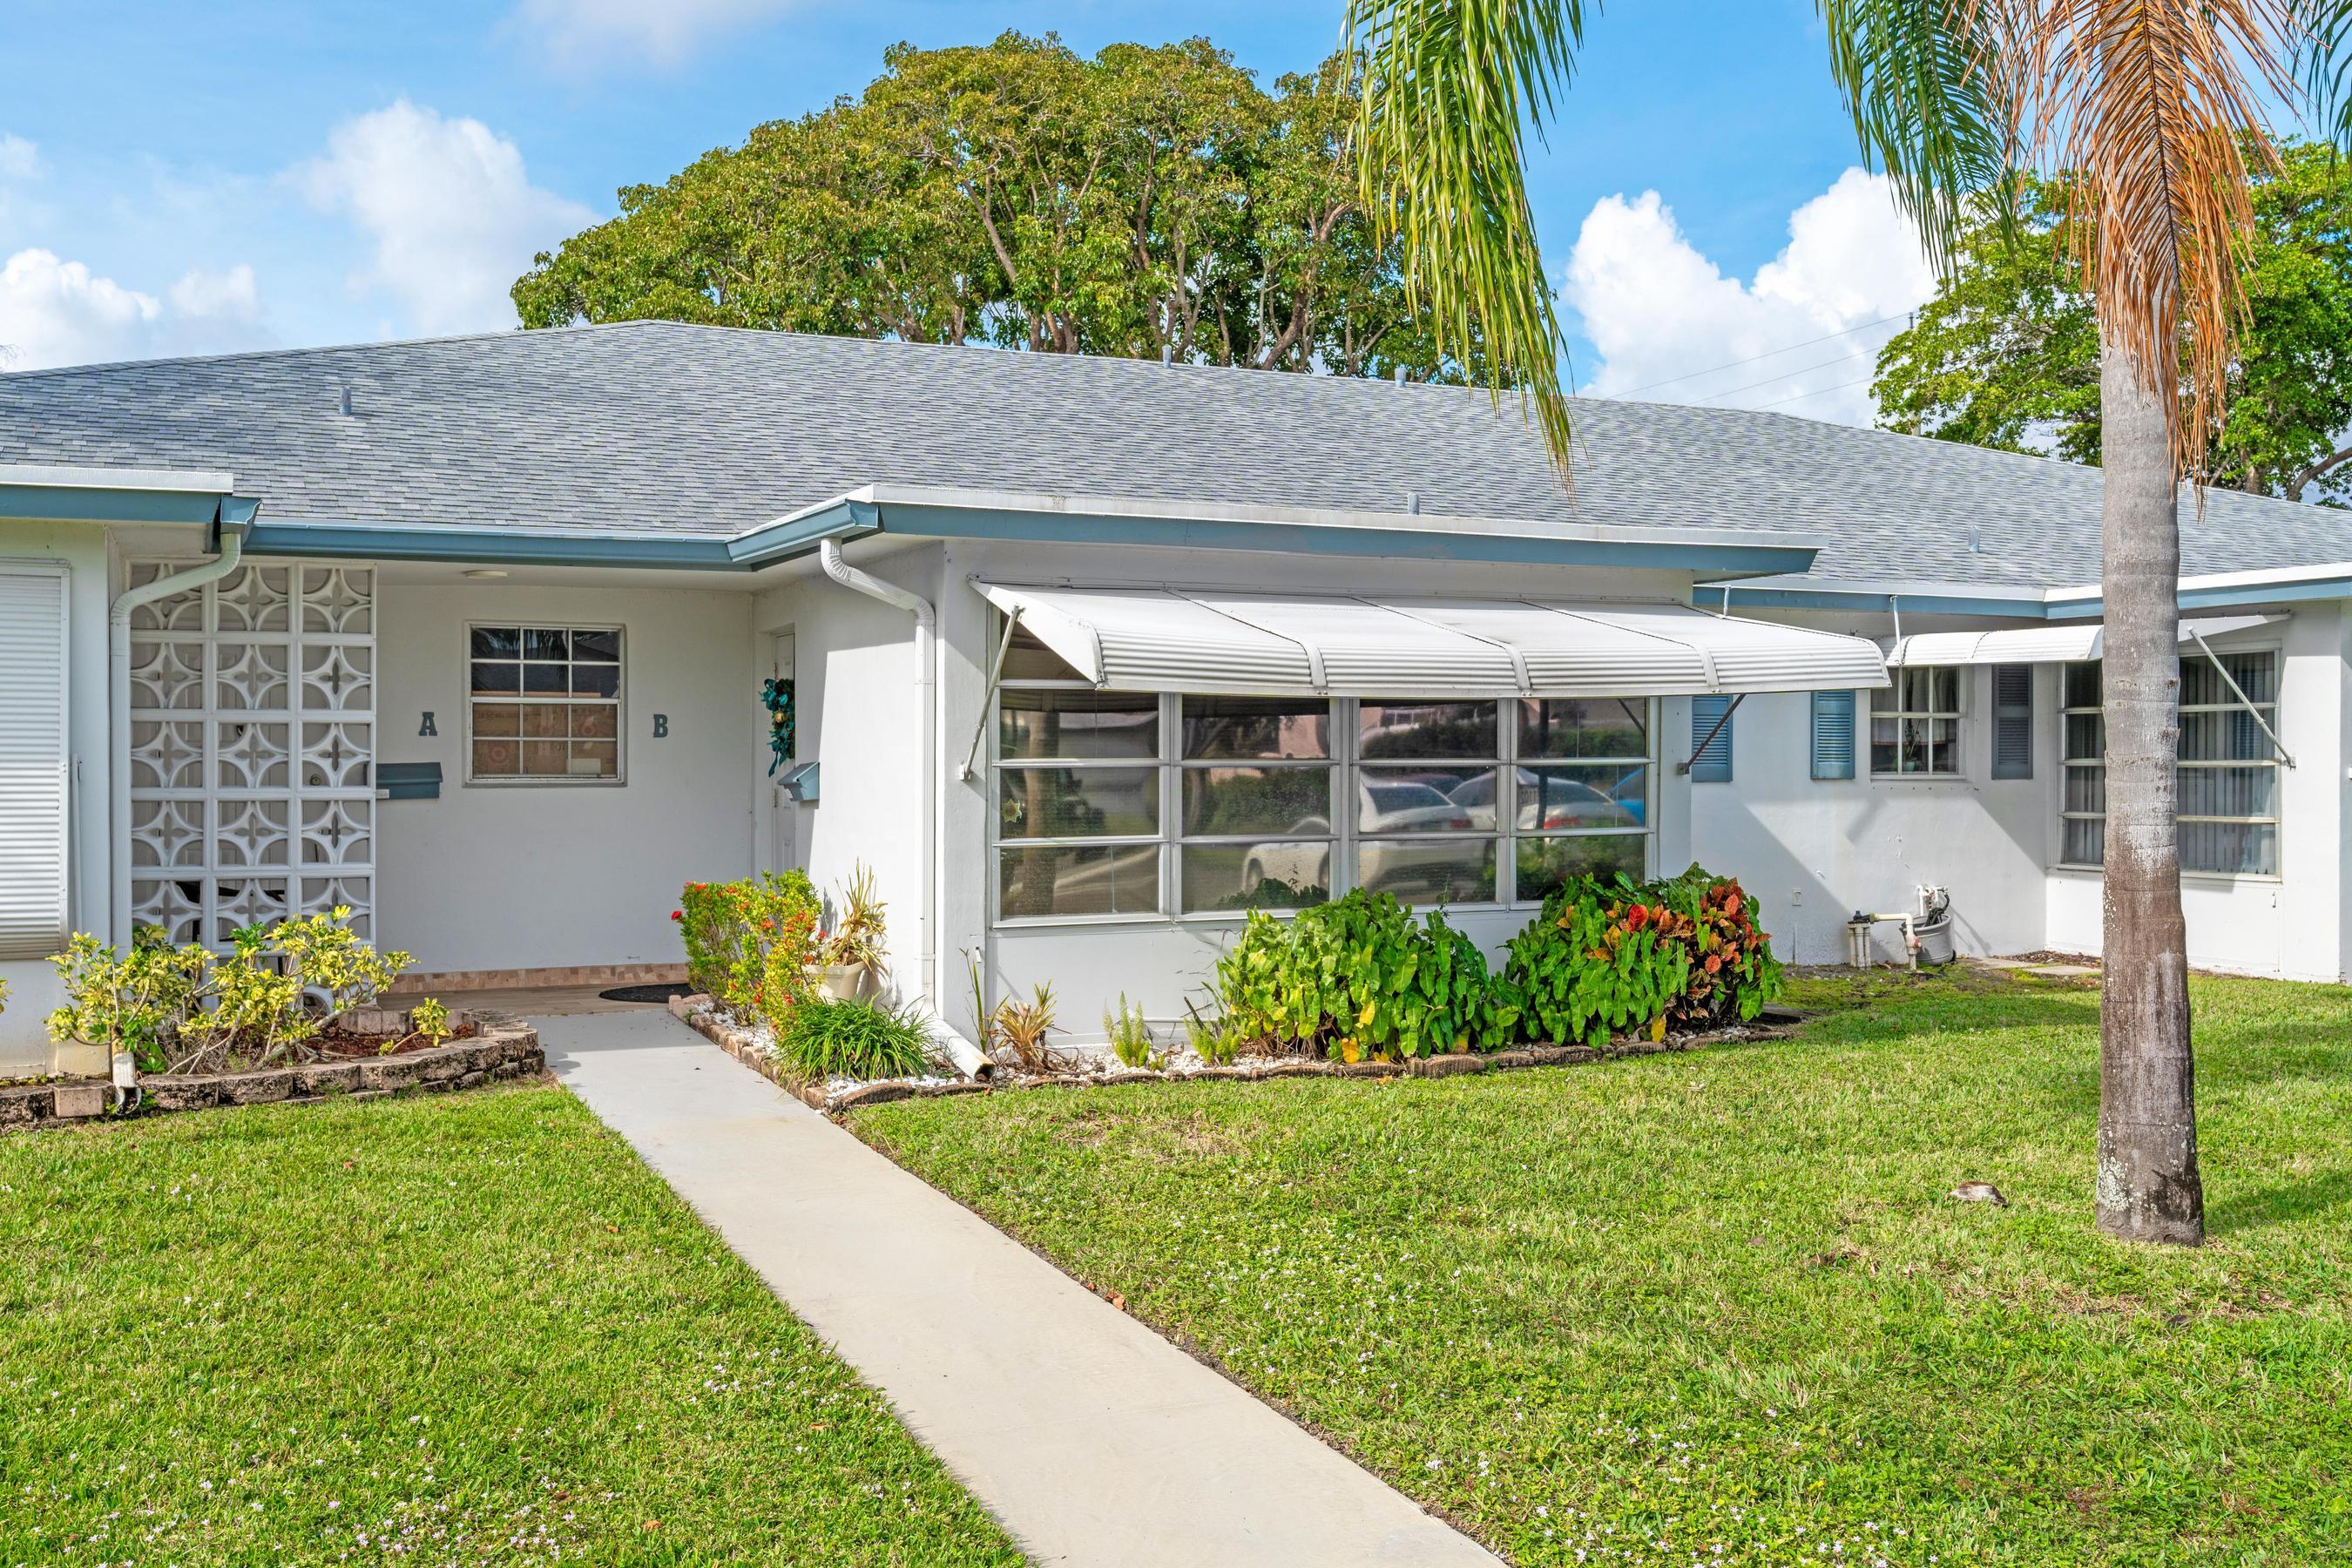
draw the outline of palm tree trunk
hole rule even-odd
[[[2103,675],[2106,760],[2101,1087],[2095,1201],[2099,1227],[2123,1239],[2195,1246],[2203,1240],[2203,1201],[2198,1163],[2177,818],[2179,497],[2168,417],[2175,393],[2170,365],[2152,390],[2135,358],[2109,340],[2102,353],[2105,660]]]

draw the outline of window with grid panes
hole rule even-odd
[[[503,625],[474,625],[467,628],[467,778],[477,784],[613,783],[622,777],[623,632],[618,628]]]
[[[2183,658],[2180,667],[2178,825],[2180,868],[2187,872],[2268,877],[2279,875],[2279,762],[2263,721],[2275,731],[2278,721],[2278,657],[2274,649],[2221,653],[2221,662],[2253,707],[2242,704],[2202,651]],[[2068,866],[2096,867],[2104,862],[2105,780],[2102,666],[2096,662],[2068,665],[2065,673],[2061,861]]]
[[[1361,884],[1418,905],[1539,900],[1569,876],[1586,871],[1648,874],[1654,704],[1645,697],[1477,701],[1098,692],[1024,629],[1016,629],[1005,662],[997,709],[995,908],[998,921],[1218,916],[1310,907]]]
[[[1871,694],[1870,754],[1872,773],[1878,777],[1958,776],[1961,771],[1960,725],[1962,669],[1951,666],[1890,669],[1891,685]]]

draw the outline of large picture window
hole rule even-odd
[[[2201,652],[2181,660],[2178,822],[2181,868],[2186,872],[2269,877],[2279,875],[2279,763],[2269,733],[2278,725],[2278,656],[2273,649],[2220,653],[2229,681]],[[2063,749],[2064,782],[2061,807],[2061,863],[2089,868],[2103,864],[2105,799],[2105,739],[2100,663],[2070,664],[2065,670]],[[2231,679],[2245,695],[2244,703],[2229,688]]]
[[[621,779],[622,629],[618,628],[478,624],[467,628],[468,708],[467,718],[468,781],[478,784],[611,783]]]
[[[1420,906],[1538,902],[1569,876],[1586,871],[1649,871],[1654,705],[1645,698],[1462,701],[1115,693],[1038,672],[1005,680],[997,708],[995,910],[1000,921],[1221,916],[1318,905],[1360,885]]]

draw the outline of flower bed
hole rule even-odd
[[[332,1098],[371,1098],[404,1091],[437,1092],[474,1088],[485,1083],[538,1074],[544,1069],[543,1049],[534,1028],[522,1022],[484,1015],[466,1016],[468,1037],[450,1044],[415,1046],[387,1053],[312,1061],[239,1073],[148,1074],[140,1076],[138,1115],[260,1103],[293,1103]],[[0,1131],[18,1131],[105,1115],[110,1108],[110,1084],[100,1079],[61,1080],[0,1089]]]
[[[982,1060],[951,1075],[918,1016],[877,1003],[814,1001],[805,976],[823,951],[822,910],[803,877],[689,888],[680,912],[696,973],[721,988],[672,1001],[677,1016],[815,1108],[830,1111],[878,1100],[1000,1088],[1314,1075],[1432,1076],[1593,1060],[1769,1034],[1753,1027],[1780,987],[1780,967],[1739,885],[1693,868],[1677,878],[1642,885],[1622,877],[1577,879],[1554,894],[1513,942],[1497,974],[1476,944],[1434,910],[1416,920],[1391,897],[1358,891],[1282,920],[1255,912],[1216,967],[1208,1014],[1189,1010],[1181,1040],[1162,1044],[1125,1000],[1104,1016],[1105,1047],[1058,1047],[1052,988],[982,1008]],[[865,899],[877,940],[881,912]],[[818,1010],[855,1011],[842,1020]]]

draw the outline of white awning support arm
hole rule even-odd
[[[2192,628],[2190,634],[2232,695],[2260,727],[2286,767],[2293,768],[2296,765],[2294,757],[2283,744],[2273,728],[2228,670],[2226,667],[2208,643],[2202,632]]]
[[[1016,605],[1007,612],[1006,625],[991,667],[972,738],[966,757],[959,768],[960,782],[970,782],[975,771],[978,752],[989,724],[994,716],[995,700],[1010,646],[1019,624],[1022,608]]]
[[[1678,775],[1689,773],[1697,757],[1703,754],[1731,721],[1733,715],[1744,701],[1747,693],[1743,692],[1735,695],[1706,738],[1695,746],[1690,756],[1675,763],[1674,772]]]

